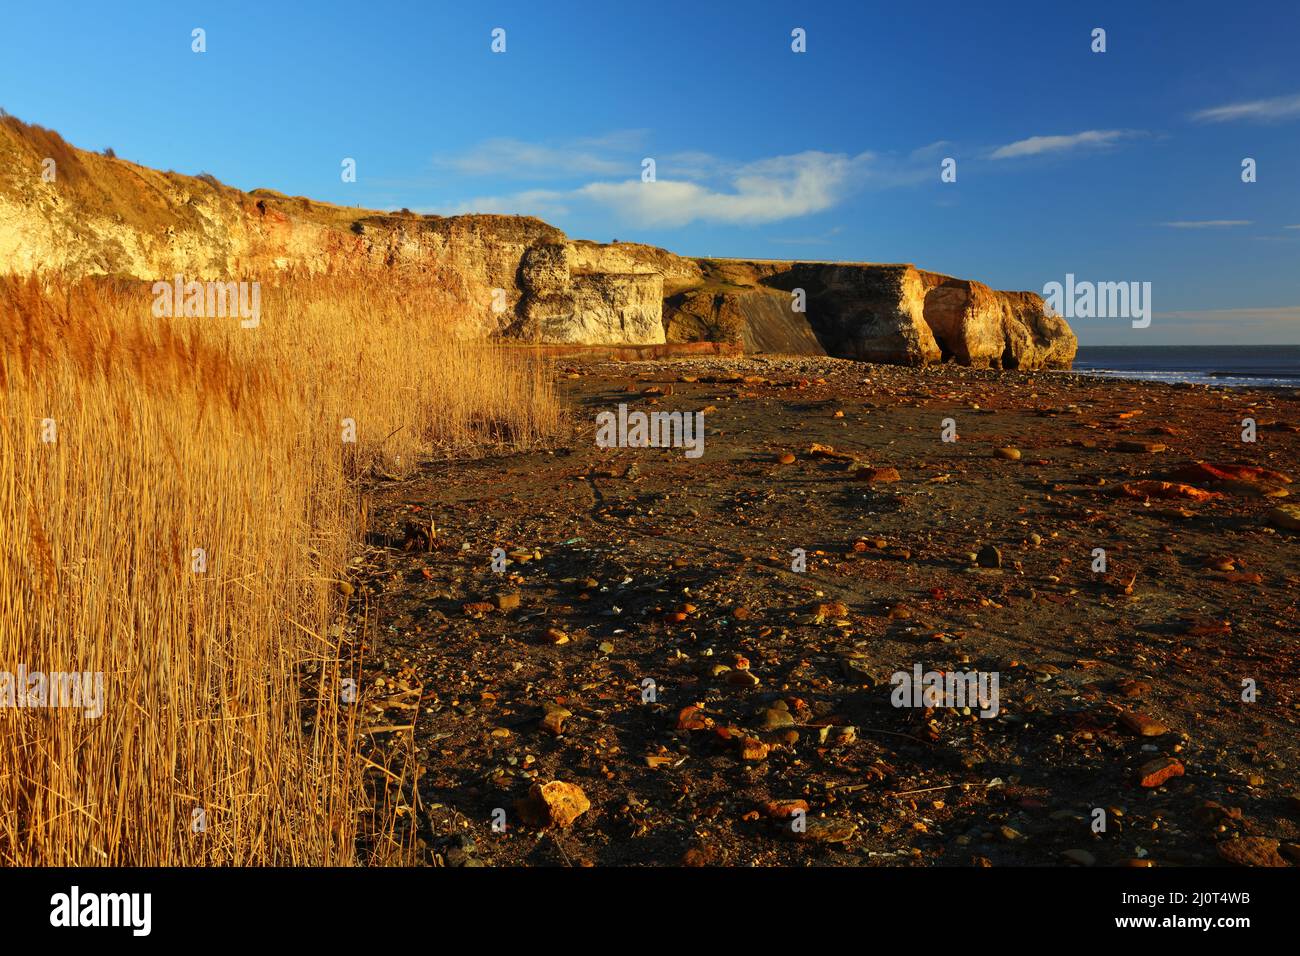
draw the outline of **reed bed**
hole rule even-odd
[[[0,541],[0,863],[7,865],[350,865],[369,862],[366,847],[393,837],[400,801],[371,798],[357,754],[359,707],[342,692],[346,678],[359,679],[358,659],[341,626],[347,561],[364,531],[364,489],[374,475],[405,476],[422,460],[533,446],[553,436],[562,421],[550,368],[524,354],[457,337],[459,305],[427,277],[383,284],[350,277],[290,277],[262,291],[260,325],[242,329],[237,318],[156,318],[149,283],[104,281],[67,284],[0,278]],[[91,717],[83,706],[33,707],[5,700],[3,680],[26,672],[103,674],[102,713]],[[11,696],[32,692],[11,682]]]

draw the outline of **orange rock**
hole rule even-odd
[[[679,713],[677,721],[677,730],[691,731],[708,729],[711,723],[709,719],[703,715],[702,708],[697,705],[691,705],[682,709]]]
[[[694,847],[687,850],[681,861],[681,866],[692,867],[703,867],[712,865],[712,850],[699,847]]]
[[[530,825],[541,827],[552,826],[563,828],[570,826],[577,818],[590,809],[591,803],[581,788],[576,785],[561,781],[553,781],[546,784],[533,784],[528,797],[516,803],[518,811]]]
[[[901,478],[896,468],[890,467],[879,467],[861,466],[853,470],[849,475],[850,479],[878,483],[886,483],[899,482]]]
[[[1168,727],[1159,721],[1141,714],[1125,711],[1121,711],[1118,715],[1119,719],[1128,729],[1142,737],[1160,736],[1168,732]]]
[[[1120,695],[1127,698],[1136,698],[1145,696],[1150,690],[1150,684],[1142,681],[1130,679],[1124,679],[1117,682],[1116,687],[1116,692]]]
[[[767,744],[755,738],[748,737],[741,740],[741,758],[746,761],[759,761],[767,758],[769,752],[769,748]]]
[[[1269,469],[1256,466],[1228,464],[1210,464],[1203,461],[1187,462],[1171,473],[1170,477],[1177,481],[1201,483],[1234,479],[1272,484],[1289,484],[1294,481],[1289,475]]]
[[[843,602],[826,602],[818,604],[813,613],[814,623],[823,623],[829,620],[838,620],[846,618],[850,610]]]
[[[1199,501],[1215,499],[1223,496],[1215,492],[1205,491],[1186,484],[1153,480],[1143,480],[1123,484],[1120,488],[1121,492],[1129,497],[1139,499],[1157,498],[1162,499],[1185,499]]]
[[[1289,484],[1294,481],[1289,475],[1263,467],[1247,465],[1231,464],[1218,464],[1211,467],[1222,473],[1227,477],[1250,481],[1281,484]]]
[[[1260,584],[1264,581],[1262,574],[1253,572],[1230,572],[1224,575],[1223,579],[1229,583],[1246,584]]]
[[[564,721],[573,715],[569,710],[557,704],[543,703],[543,709],[544,713],[540,725],[544,729],[557,736],[563,733],[563,727]]]
[[[1140,787],[1151,788],[1160,786],[1173,777],[1184,775],[1185,771],[1183,765],[1177,760],[1171,757],[1160,757],[1146,763],[1140,768],[1138,774]]]
[[[1205,463],[1197,461],[1182,465],[1170,473],[1170,478],[1178,482],[1195,483],[1206,483],[1223,479],[1230,476],[1216,468]]]
[[[799,799],[797,800],[772,800],[765,803],[762,807],[762,813],[770,818],[787,819],[800,810],[806,814],[810,808],[806,800]]]
[[[808,453],[811,457],[831,459],[841,461],[853,461],[855,456],[842,452],[837,452],[832,446],[819,443],[814,443],[810,447]]]

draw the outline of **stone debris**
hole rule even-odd
[[[581,416],[567,445],[429,466],[408,480],[376,482],[370,519],[379,542],[348,566],[358,636],[366,760],[419,787],[429,861],[437,865],[1038,865],[1063,866],[1292,865],[1300,800],[1290,776],[1300,760],[1298,511],[1268,492],[1293,486],[1284,463],[1300,459],[1300,433],[1271,428],[1258,447],[1237,441],[1235,402],[1251,397],[1261,419],[1299,417],[1300,405],[1279,395],[942,366],[906,370],[817,357],[594,363],[559,381],[579,409],[616,397],[669,410],[708,407],[705,455],[691,460],[672,449],[597,449]],[[996,707],[980,705],[977,681],[966,699],[896,699],[917,665],[945,690],[958,675],[998,675]],[[405,525],[431,529],[428,547],[401,548]],[[395,798],[393,780],[371,769],[366,785]],[[1108,832],[1089,842],[1094,809],[1105,810]],[[942,419],[955,419],[965,441],[941,441]],[[493,548],[507,551],[505,571],[492,569]]]

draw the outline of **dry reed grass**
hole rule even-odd
[[[387,842],[384,858],[392,860],[400,795],[368,796],[357,754],[357,707],[340,702],[340,687],[358,664],[342,628],[339,580],[362,529],[361,488],[368,474],[409,472],[420,458],[530,445],[555,432],[561,418],[549,368],[511,351],[456,340],[449,333],[456,307],[433,284],[383,287],[345,278],[301,279],[263,290],[261,327],[241,330],[236,319],[156,319],[147,282],[42,287],[33,280],[0,279],[0,539],[0,670],[103,672],[105,713],[93,719],[78,709],[0,708],[0,863],[7,865],[346,865],[367,861],[364,847]],[[356,422],[356,445],[340,440],[345,417]],[[206,812],[206,831],[193,833],[194,810]],[[57,442],[41,441],[47,418],[57,427]],[[195,548],[206,553],[206,572],[194,571]]]

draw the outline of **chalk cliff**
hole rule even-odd
[[[908,264],[830,263],[695,259],[637,243],[603,244],[574,239],[534,217],[485,215],[443,217],[336,206],[261,189],[245,193],[205,176],[181,175],[74,148],[50,131],[5,116],[0,119],[0,272],[139,278],[270,279],[283,272],[382,274],[386,269],[411,271],[447,286],[463,304],[461,333],[543,343],[637,345],[699,341],[734,341],[749,351],[840,355],[869,361],[916,365],[948,360],[979,367],[1069,368],[1078,343],[1063,319],[1047,314],[1040,296],[1029,292],[998,292],[981,283],[926,272]]]

